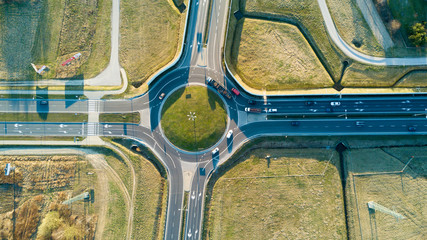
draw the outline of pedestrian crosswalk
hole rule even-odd
[[[87,136],[97,136],[99,133],[99,124],[97,123],[90,122],[88,123],[87,124]]]
[[[95,100],[88,100],[88,111],[89,113],[94,112],[99,112],[99,101]]]

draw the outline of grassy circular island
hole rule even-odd
[[[189,151],[197,151],[205,149],[215,144],[220,139],[224,132],[227,124],[227,116],[223,101],[218,95],[207,88],[202,86],[189,86],[191,87],[182,88],[171,94],[166,100],[161,112],[161,125],[164,133],[171,143],[180,148]]]

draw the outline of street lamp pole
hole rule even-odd
[[[196,130],[196,123],[195,125],[196,119],[197,117],[195,112],[191,112],[186,116],[188,116],[188,120],[193,121],[193,125],[194,137],[194,146],[196,149],[197,145]],[[197,159],[197,154],[196,157]]]

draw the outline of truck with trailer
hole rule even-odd
[[[261,113],[262,111],[263,110],[259,108],[255,108],[247,107],[245,108],[245,112],[256,113]]]
[[[207,79],[208,86],[209,85],[213,87],[221,94],[229,99],[231,99],[232,98],[231,93],[222,86],[217,82],[211,78],[209,76]]]

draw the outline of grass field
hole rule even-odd
[[[245,5],[245,10],[249,15],[262,16],[269,14],[275,16],[288,18],[296,20],[302,24],[303,26],[312,37],[320,50],[325,57],[325,59],[331,70],[334,77],[338,78],[341,70],[341,62],[339,52],[333,45],[331,45],[323,23],[323,19],[318,6],[317,1],[309,0],[294,1],[292,0],[242,0],[247,4],[241,3]]]
[[[99,122],[122,123],[120,122],[131,123],[135,123],[139,124],[140,122],[140,113],[138,112],[133,112],[135,113],[117,114],[109,114],[105,113],[99,114]]]
[[[78,0],[60,0],[56,1],[26,1],[22,4],[10,4],[6,3],[0,5],[0,51],[0,79],[11,80],[26,80],[48,78],[89,78],[95,76],[107,66],[110,55],[110,30],[111,0],[90,0],[83,3]],[[40,67],[47,64],[49,70],[41,76],[37,75],[29,63],[33,63]],[[79,60],[74,61],[68,66],[61,66],[62,62],[78,52],[82,54]],[[16,41],[17,37],[21,41]]]
[[[427,195],[426,190],[427,164],[425,152],[427,148],[423,147],[413,148],[384,148],[351,150],[345,153],[345,159],[348,171],[347,186],[349,227],[350,231],[350,239],[423,239],[425,236],[425,214],[427,210]],[[373,201],[406,217],[398,221],[392,216],[386,213],[378,211],[369,211],[366,202]],[[409,164],[403,173],[400,172],[411,157],[415,157]]]
[[[126,234],[127,224],[127,210],[123,190],[118,184],[119,180],[112,178],[111,174],[115,171],[123,180],[126,187],[131,189],[129,175],[124,172],[123,160],[114,152],[108,149],[100,148],[89,148],[83,151],[89,151],[87,155],[52,155],[4,156],[0,159],[0,166],[4,166],[6,162],[11,162],[16,168],[14,178],[4,176],[4,173],[0,173],[0,191],[1,195],[0,202],[0,226],[10,220],[13,194],[13,188],[10,184],[15,182],[17,206],[27,212],[25,217],[34,216],[30,234],[39,237],[36,239],[54,239],[58,236],[62,236],[66,239],[81,239],[85,237],[92,239],[98,233],[104,239],[123,239]],[[95,198],[90,201],[77,201],[72,203],[72,207],[62,204],[63,201],[84,192],[89,192],[90,188],[94,190]],[[31,201],[37,197],[45,201],[38,205],[37,216],[27,210],[26,203],[32,209]],[[23,234],[28,234],[28,221],[24,221],[19,230]],[[101,166],[105,158],[114,170]],[[5,231],[0,231],[0,235],[11,234],[7,227]],[[25,237],[20,239],[30,239]]]
[[[192,86],[179,89],[167,98],[162,109],[161,125],[165,135],[174,145],[183,149],[191,151],[203,149],[207,148],[215,144],[224,133],[227,122],[226,110],[224,108],[224,104],[218,95],[205,87],[199,86]],[[188,116],[191,112],[195,112],[196,118],[194,122],[190,120]]]
[[[236,67],[237,72],[244,82],[249,86],[253,88],[260,88],[268,90],[296,89],[330,87],[334,84],[328,74],[299,30],[295,26],[288,24],[249,19],[245,19],[243,27]]]
[[[114,139],[114,144],[121,149],[121,151],[127,155],[132,162],[136,173],[137,184],[136,193],[136,197],[134,205],[133,239],[163,239],[164,227],[166,214],[168,190],[167,187],[167,180],[161,176],[158,169],[149,161],[157,161],[145,148],[143,152],[147,153],[144,157],[141,155],[130,151],[122,146],[130,147],[132,141],[121,139]]]
[[[4,176],[4,172],[0,173],[0,190],[1,194],[0,201],[0,225],[5,224],[12,220],[10,214],[13,208],[13,186],[15,186],[15,197],[18,216],[17,214],[15,235],[20,239],[28,239],[32,236],[42,235],[49,236],[64,232],[64,228],[72,227],[76,229],[76,234],[82,234],[86,236],[93,236],[95,228],[96,220],[94,217],[94,205],[77,201],[73,206],[73,214],[79,219],[84,217],[85,220],[76,223],[75,218],[71,218],[71,212],[68,205],[57,204],[65,200],[69,195],[74,196],[93,187],[93,182],[96,181],[96,174],[90,175],[85,173],[93,170],[91,165],[87,163],[83,157],[73,155],[35,156],[3,156],[0,162],[0,166],[5,166],[6,162],[11,162],[16,168],[14,173],[16,177]],[[46,228],[43,224],[44,219],[49,218],[48,213],[59,212],[60,216],[56,215],[57,222],[49,227],[50,230],[46,232]],[[0,235],[11,236],[12,233],[10,228],[1,228]],[[59,226],[63,227],[58,232]],[[33,202],[37,203],[35,206]]]
[[[127,1],[121,1],[120,48],[120,64],[126,71],[129,81],[133,88],[138,88],[156,71],[172,60],[180,47],[182,37],[184,28],[186,11],[180,14],[168,0],[160,0],[156,1],[148,0],[129,0]]]
[[[356,0],[327,0],[327,4],[332,17],[341,37],[343,38],[345,42],[355,49],[363,53],[373,56],[385,56],[385,52],[382,46],[378,42],[364,18],[357,4]],[[355,46],[354,41],[361,44],[361,46]]]
[[[349,59],[338,49],[334,45],[330,40],[325,28],[317,1],[311,0],[294,1],[288,0],[241,0],[232,2],[231,11],[242,10],[246,17],[238,22],[233,15],[230,19],[225,54],[225,59],[230,67],[231,72],[241,78],[245,79],[244,73],[249,74],[236,67],[238,63],[241,52],[238,45],[242,44],[244,38],[243,33],[246,21],[251,18],[275,19],[280,22],[291,21],[300,23],[302,29],[308,37],[308,41],[318,53],[319,60],[324,63],[325,69],[331,74],[335,81],[339,81],[343,65],[342,61],[349,61],[350,65],[344,73],[341,83],[343,87],[358,88],[372,87],[387,88],[392,86],[406,73],[415,69],[422,69],[422,67],[386,67],[365,65]],[[420,56],[425,56],[423,50],[418,52],[410,49],[394,48],[390,48],[385,52],[381,49],[370,31],[365,24],[360,12],[356,9],[353,0],[338,1],[336,0],[329,0],[329,6],[338,29],[346,41],[352,45],[351,41],[355,38],[363,38],[364,44],[358,49],[364,52],[370,52],[374,55],[399,56],[413,55]],[[268,52],[261,42],[259,45],[250,47],[263,51]],[[255,89],[261,90],[263,86],[262,84]],[[263,56],[263,59],[267,59],[273,55],[268,56]],[[286,72],[282,73],[283,75],[290,74]]]
[[[0,117],[1,121],[12,122],[84,122],[88,120],[88,115],[86,114],[82,114],[80,113],[76,115],[71,113],[0,113]]]
[[[124,208],[125,204],[122,195],[121,191],[114,182],[108,182],[109,187],[110,199],[108,207],[107,218],[107,227],[104,231],[102,239],[109,239],[113,240],[118,239],[126,239],[127,215],[126,208]]]
[[[236,165],[221,176],[216,182],[213,188],[212,196],[208,195],[207,217],[204,233],[206,239],[346,239],[346,233],[342,189],[338,170],[339,166],[338,155],[332,150],[308,149],[259,149],[250,152],[242,157]],[[265,160],[267,155],[271,156],[270,160]]]
[[[426,82],[427,76],[427,70],[422,72],[417,72],[411,73],[406,76],[399,82],[398,86],[401,87],[426,87],[427,85],[427,80]]]

